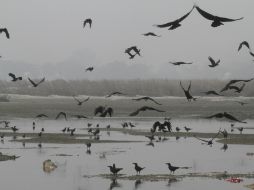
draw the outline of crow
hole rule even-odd
[[[60,116],[62,116],[66,119],[64,120],[67,120],[67,114],[64,112],[59,112],[56,117],[55,119],[57,120]]]
[[[140,172],[144,169],[146,168],[144,167],[140,167],[137,163],[133,163],[135,166],[134,170],[135,169],[137,173],[137,175],[141,173]]]
[[[122,168],[116,168],[115,164],[112,165],[114,166],[107,166],[110,168],[110,172],[114,174],[115,175],[117,175],[118,172],[124,169]]]
[[[224,96],[219,94],[215,91],[211,91],[213,90],[205,92],[200,92],[206,94],[207,95],[211,95]]]
[[[194,135],[195,138],[202,141],[206,143],[207,145],[212,146],[213,142],[213,140],[220,134],[220,130],[213,138],[208,140],[199,138]]]
[[[83,23],[83,28],[85,28],[86,24],[89,24],[90,28],[92,27],[92,19],[91,18],[87,18]]]
[[[233,19],[221,17],[213,15],[203,10],[196,5],[195,6],[196,10],[205,18],[209,20],[212,20],[213,21],[211,25],[213,27],[217,27],[221,25],[224,25],[223,22],[231,22],[243,19],[243,17],[237,19]]]
[[[235,80],[231,80],[225,85],[226,86],[222,88],[220,92],[221,92],[225,91],[229,89],[229,85],[230,86],[233,84],[240,82],[249,82],[253,80],[254,78],[252,78],[250,79],[242,80],[244,79]]]
[[[172,166],[171,163],[164,163],[167,164],[169,169],[171,173],[173,173],[178,169],[187,169],[190,167],[180,167]]]
[[[190,100],[196,101],[197,98],[195,98],[190,94],[191,82],[192,81],[190,81],[188,89],[186,91],[182,85],[181,80],[180,82],[180,86],[184,92],[186,97],[188,101],[192,101]]]
[[[97,106],[99,107],[95,108],[94,113],[95,117],[98,113],[102,114],[106,108],[105,106]]]
[[[85,69],[86,73],[88,71],[92,72],[94,69],[94,67],[89,67]]]
[[[241,42],[238,48],[238,51],[240,51],[243,46],[245,46],[250,50],[251,50],[248,42],[246,41],[242,41],[244,42]]]
[[[113,92],[111,93],[105,97],[108,98],[115,95],[127,95],[121,92]]]
[[[247,123],[248,122],[241,121],[236,118],[230,114],[226,112],[222,113],[218,113],[204,118],[209,118],[207,119],[212,118],[224,118],[224,117],[230,120],[237,122],[243,123]]]
[[[192,62],[184,62],[181,61],[177,62],[168,62],[174,65],[181,66],[179,65],[192,64]]]
[[[135,116],[139,114],[139,112],[144,111],[150,110],[153,111],[161,112],[165,112],[166,111],[156,109],[152,107],[144,106],[140,108],[128,115],[131,116]]]
[[[145,97],[135,98],[137,99],[131,99],[137,101],[143,100],[148,101],[148,100],[153,102],[158,105],[163,105],[159,103],[152,98],[147,96],[143,96]]]
[[[3,31],[8,39],[10,38],[10,37],[9,33],[7,29],[8,28],[0,28],[0,35]]]
[[[161,28],[169,27],[168,31],[169,30],[173,30],[181,26],[180,22],[181,22],[186,18],[188,17],[194,8],[194,5],[191,10],[191,11],[190,11],[186,14],[180,18],[175,20],[174,21],[163,24],[157,25],[153,25],[158,27]]]
[[[77,101],[79,106],[80,106],[85,102],[86,102],[91,98],[89,97],[85,99],[86,100],[81,101],[74,96],[73,95],[74,100],[76,100]]]
[[[212,64],[207,66],[211,67],[215,67],[219,65],[220,61],[220,59],[216,62],[213,58],[209,56],[208,58],[211,63]]]
[[[28,77],[28,79],[33,86],[34,87],[36,87],[40,84],[45,81],[45,77],[42,79],[37,83],[36,83]]]
[[[156,34],[152,32],[149,32],[141,35],[148,36],[161,37],[160,35],[156,35]]]
[[[22,77],[16,77],[16,75],[12,73],[7,74],[11,77],[13,82],[15,82],[19,80],[22,80]]]

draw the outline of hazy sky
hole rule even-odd
[[[2,33],[0,37],[0,79],[8,79],[8,72],[12,71],[18,74],[36,77],[45,76],[50,79],[58,78],[75,79],[87,78],[91,79],[112,78],[197,78],[246,78],[254,76],[254,61],[245,47],[238,54],[237,49],[240,41],[247,40],[254,51],[254,14],[253,10],[254,0],[197,0],[193,1],[185,0],[21,0],[2,0],[0,10],[0,27],[7,27],[12,38],[8,41]],[[240,21],[232,22],[216,28],[211,28],[211,22],[204,19],[195,9],[187,19],[182,22],[182,26],[172,31],[157,28],[152,25],[165,23],[181,17],[191,9],[194,3],[198,4],[201,8],[215,15],[232,18],[245,17]],[[130,61],[123,50],[133,45],[137,45],[141,50],[142,57],[136,57]],[[220,66],[214,69],[208,67],[208,55],[221,60]],[[177,67],[170,65],[168,61],[184,61],[193,62],[193,65]],[[89,17],[93,19],[92,29],[82,27],[83,21]],[[150,31],[163,36],[161,38],[145,37],[140,35]],[[91,65],[95,67],[94,73],[84,73],[85,67]]]

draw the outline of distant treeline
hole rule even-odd
[[[97,81],[83,80],[75,80],[67,81],[60,79],[57,80],[47,81],[43,83],[36,88],[32,87],[28,81],[11,82],[9,81],[0,81],[0,94],[12,94],[35,95],[45,96],[52,95],[59,95],[68,96],[77,95],[100,96],[104,96],[114,91],[119,91],[124,93],[130,96],[138,95],[157,96],[184,96],[183,92],[179,85],[180,80],[156,79],[142,80],[144,79],[122,80],[101,80]],[[194,96],[204,95],[200,92],[202,92],[210,90],[214,90],[218,92],[223,88],[228,81],[216,80],[192,80],[192,86],[191,91]],[[222,94],[228,96],[254,96],[254,81],[247,83],[242,93],[239,94],[232,91],[228,91]],[[182,83],[185,88],[187,88],[189,84],[189,80],[182,80]],[[241,83],[235,84],[239,86],[242,84]]]

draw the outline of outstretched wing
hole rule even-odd
[[[15,74],[11,73],[7,74],[14,79],[16,78]]]
[[[2,28],[1,30],[0,28],[0,33],[3,32],[4,32],[7,38],[9,39],[10,37],[9,33],[7,29],[8,28]]]
[[[61,115],[64,116],[65,120],[67,120],[67,116],[66,113],[62,112],[59,112],[57,116],[56,117],[57,120]]]
[[[130,114],[128,115],[130,116],[134,116],[138,115],[141,110],[142,109],[137,109],[137,110],[133,112]]]
[[[218,113],[210,116],[204,117],[209,119],[210,118],[221,118],[225,115],[222,113]]]
[[[45,76],[42,80],[41,78],[41,82],[40,80],[37,84],[38,85],[45,81]]]
[[[212,65],[215,65],[215,62],[213,58],[209,56],[208,58]]]
[[[28,77],[28,79],[33,86],[34,86],[38,85],[32,80]]]
[[[183,21],[184,19],[188,17],[195,7],[194,5],[191,10],[186,14],[177,20],[179,22]]]
[[[217,17],[217,19],[218,19],[222,22],[231,22],[239,20],[242,20],[244,17],[239,18],[235,19],[226,18],[222,17]]]
[[[241,121],[236,118],[230,114],[229,114],[226,112],[224,112],[224,116],[228,119],[234,121],[242,123],[247,123],[242,121]]]
[[[210,141],[203,139],[199,138],[195,136],[192,136],[195,138],[204,142],[208,143]]]
[[[164,112],[166,111],[156,109],[156,108],[145,106],[143,108],[144,112],[146,110],[150,110],[160,112]]]
[[[215,16],[201,9],[197,6],[195,4],[195,7],[200,14],[205,18],[209,20],[214,20],[215,18]]]
[[[157,102],[157,101],[150,97],[148,97],[148,99],[158,105],[163,105]]]
[[[82,103],[86,102],[91,98],[90,97],[86,98],[86,99],[82,101]]]
[[[74,96],[73,95],[74,100],[75,100],[79,103],[81,103],[81,101]]]
[[[242,41],[244,42],[241,42],[238,48],[238,50],[239,52],[244,44],[250,51],[250,47],[248,42],[246,41]]]
[[[212,141],[220,134],[220,130],[211,140]]]

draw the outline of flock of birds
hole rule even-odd
[[[211,26],[214,27],[218,27],[222,25],[226,22],[231,22],[243,19],[244,18],[233,19],[216,16],[205,11],[195,4],[190,11],[180,18],[167,23],[155,25],[156,27],[163,28],[168,28],[168,30],[174,30],[181,26],[181,22],[189,16],[193,10],[197,10],[199,14],[208,20],[212,21]],[[248,82],[254,80],[254,78],[243,80],[231,80],[221,89],[219,93],[214,90],[210,90],[206,92],[201,92],[207,95],[223,96],[220,93],[230,90],[234,90],[235,93],[241,93]],[[153,145],[153,140],[155,140],[155,133],[157,130],[163,132],[172,132],[172,126],[169,120],[165,120],[163,124],[158,121],[154,123],[150,131],[151,135],[145,136],[150,140],[149,145]],[[94,111],[94,116],[105,117],[112,117],[114,112],[113,107],[103,106],[97,106]],[[208,119],[215,118],[225,118],[233,122],[247,123],[238,119],[232,115],[226,112],[222,113],[217,113],[213,115],[204,117]],[[129,114],[129,116],[136,116],[145,111],[165,112],[166,111],[149,106],[143,106]],[[228,137],[228,132],[224,129],[223,131],[219,130],[213,138],[207,140],[194,136],[197,139],[212,147],[214,139],[221,133],[225,139]],[[185,96],[188,101],[195,101],[199,99],[191,95],[191,81],[186,89],[180,80],[180,86],[183,91]],[[136,55],[141,56],[141,50],[136,46],[132,46],[124,50],[129,57],[129,59],[134,59]],[[163,105],[151,97],[145,96],[144,97],[134,98],[131,100],[136,101],[150,101],[159,106]],[[254,57],[254,53],[252,53],[250,46],[247,41],[244,41],[239,44],[238,51],[239,51],[245,46],[249,51],[250,55]],[[108,166],[112,175],[116,175],[124,168],[117,168],[115,164]],[[212,68],[216,67],[220,64],[220,59],[216,60],[209,56],[208,58],[211,64],[207,66]],[[33,87],[37,87],[45,81],[45,77],[36,82],[28,77],[28,81],[32,84]],[[188,167],[173,166],[169,163],[166,163],[171,173],[174,173],[179,168],[188,169]],[[83,100],[78,99],[76,96],[72,96],[76,102],[78,106],[82,106],[86,102],[90,100],[90,97]],[[99,125],[94,129],[89,129],[88,132],[94,135],[98,139],[100,131],[99,129]],[[17,76],[13,73],[9,73],[12,82],[23,80],[22,76]],[[83,27],[87,27],[87,24],[91,29],[93,21],[90,17],[83,22]],[[140,174],[145,167],[138,166],[138,163],[133,163],[136,173]],[[66,127],[60,131],[64,132],[62,133],[69,132],[72,137],[77,128],[71,129]],[[169,62],[174,65],[177,66],[188,64],[192,64],[192,62],[186,62],[181,61],[177,62]],[[59,112],[56,116],[55,119],[62,117],[67,121],[67,113],[63,112]],[[0,28],[0,33],[4,33],[8,39],[10,38],[9,31],[5,28]],[[127,95],[121,92],[113,92],[106,96],[107,98],[118,95]],[[144,36],[161,37],[161,36],[151,32],[143,33]],[[136,126],[133,123],[130,122],[122,124],[123,128],[130,126],[132,128]],[[89,117],[82,115],[72,115],[80,119]],[[40,114],[35,117],[38,118],[49,117],[45,114]],[[19,130],[16,126],[10,127],[14,133]],[[91,72],[95,69],[91,66],[84,70]],[[9,127],[9,121],[2,121],[5,125],[5,127]],[[42,128],[38,135],[40,138],[45,130]],[[184,129],[187,133],[192,129],[185,126]],[[91,143],[87,143],[87,150],[90,151]],[[175,129],[177,133],[181,130],[178,126]],[[227,150],[227,145],[223,145],[223,150]],[[35,130],[35,124],[33,121],[33,130]],[[243,128],[237,128],[242,133]],[[237,102],[243,105],[247,103],[242,102]],[[88,123],[88,128],[93,124]],[[39,143],[38,147],[42,147],[41,143]],[[2,134],[1,139],[5,138]],[[109,124],[106,128],[110,128]],[[242,85],[237,86],[239,83]]]

